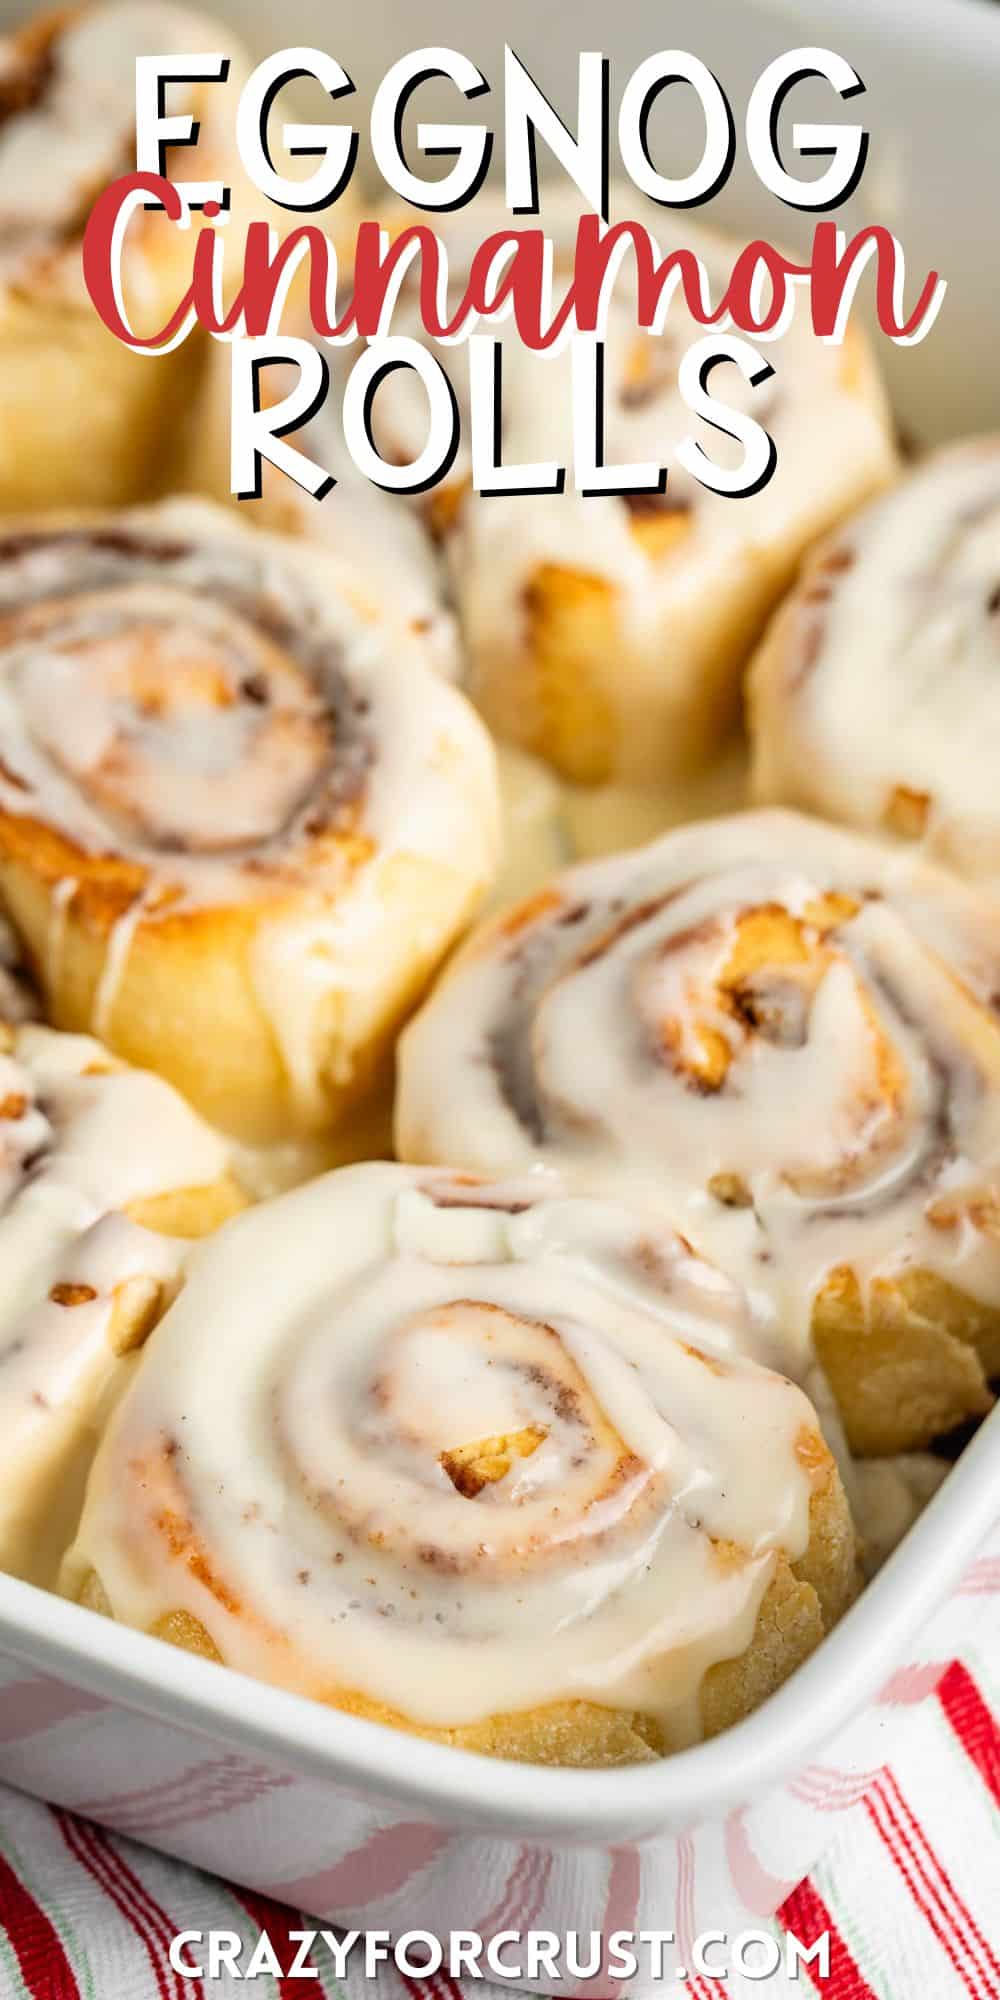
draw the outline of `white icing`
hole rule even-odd
[[[5,1440],[0,1475],[0,1568],[33,1569],[36,1548],[47,1541],[47,1513],[60,1502],[60,1486],[69,1460],[89,1433],[118,1363],[109,1341],[116,1296],[131,1278],[146,1278],[158,1289],[174,1287],[180,1270],[180,1246],[128,1220],[129,1206],[166,1192],[212,1185],[227,1171],[225,1146],[159,1077],[114,1066],[98,1042],[29,1024],[14,1031],[12,1052],[0,1055],[0,1260],[4,1272],[0,1310],[0,1432]],[[53,1296],[53,1287],[84,1291],[65,1304]]]
[[[662,1212],[744,1283],[793,1369],[806,1366],[812,1301],[832,1269],[848,1263],[864,1286],[876,1275],[928,1268],[985,1304],[1000,1305],[1000,1246],[993,1218],[1000,1161],[1000,910],[907,852],[785,813],[755,813],[683,828],[642,849],[568,871],[531,903],[499,916],[473,938],[401,1041],[396,1140],[401,1158],[456,1162],[477,1171],[511,1173],[545,1162],[583,1186],[613,1187]],[[767,922],[787,912],[799,952],[727,987],[728,967],[748,924]],[[742,1207],[721,1200],[719,1176],[741,1185]],[[813,919],[823,896],[847,899],[828,919]]]
[[[321,1106],[322,1023],[333,994],[341,996],[347,1061],[378,1016],[378,996],[398,983],[401,953],[431,963],[491,877],[498,843],[495,767],[489,739],[463,698],[428,668],[417,640],[357,596],[349,576],[328,557],[258,531],[206,503],[174,502],[113,517],[93,530],[39,530],[35,541],[0,559],[0,610],[6,617],[0,656],[0,812],[38,815],[84,856],[118,854],[142,870],[142,885],[111,934],[92,1023],[107,1034],[137,931],[163,912],[254,902],[262,915],[253,960],[257,988],[303,1106]],[[417,911],[407,939],[391,912],[392,873],[409,858],[428,862],[439,886],[422,927]],[[54,892],[48,957],[56,976],[74,878],[86,872],[83,860]],[[347,868],[343,846],[323,838],[342,829],[356,835],[361,851]],[[64,726],[68,702],[81,719],[71,734]]]
[[[1000,749],[1000,446],[986,439],[933,455],[822,550],[777,620],[754,669],[755,785],[759,797],[802,804],[863,828],[893,827],[893,796],[909,792],[927,845],[972,875],[1000,877],[1000,823],[996,779]]]
[[[240,1219],[197,1254],[183,1292],[155,1333],[99,1452],[63,1588],[95,1570],[117,1618],[144,1628],[172,1609],[198,1617],[228,1664],[320,1696],[350,1689],[428,1725],[450,1726],[565,1696],[659,1713],[672,1741],[697,1733],[695,1695],[708,1665],[745,1649],[778,1549],[797,1559],[808,1545],[811,1481],[802,1439],[815,1437],[815,1416],[802,1393],[739,1354],[749,1326],[739,1294],[666,1231],[650,1233],[622,1208],[568,1199],[558,1183],[476,1187],[465,1178],[368,1164],[326,1177]],[[458,1489],[441,1454],[528,1427],[536,1445],[475,1493]],[[163,1533],[164,1515],[194,1524],[195,1545]],[[720,1563],[712,1537],[743,1553]]]
[[[107,182],[135,168],[135,57],[217,49],[232,53],[231,40],[216,23],[160,0],[119,0],[119,4],[83,9],[55,27],[43,66],[38,97],[0,122],[0,287],[18,288],[42,275],[51,282],[53,264],[68,266],[61,278],[80,293],[78,236],[90,205]],[[0,39],[0,89],[32,71],[32,32]],[[138,298],[150,282],[136,232],[131,232],[125,264]],[[173,84],[168,102],[171,114],[194,108],[198,85]],[[186,178],[212,178],[203,140],[195,155],[186,155]],[[214,106],[208,93],[198,114],[213,124]]]

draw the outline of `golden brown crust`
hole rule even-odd
[[[127,1062],[154,1069],[181,1090],[205,1116],[250,1143],[268,1144],[298,1129],[299,1114],[281,1051],[255,986],[253,958],[262,917],[295,922],[296,899],[275,897],[272,903],[176,912],[138,926],[129,945],[127,976],[99,1023],[104,1037]],[[478,889],[470,887],[455,916],[456,884],[449,871],[417,856],[398,856],[381,870],[382,895],[408,914],[414,937],[410,962],[383,991],[372,995],[367,1039],[345,1068],[335,994],[318,1032],[328,1045],[323,1104],[310,1120],[312,1130],[343,1125],[355,1106],[362,1106],[389,1080],[394,1034],[421,997],[450,941],[451,928],[473,914]],[[40,874],[2,859],[7,823],[0,815],[0,888],[39,981],[54,1026],[92,1033],[109,938],[124,908],[117,884],[109,891],[101,858],[61,911],[62,945],[57,979],[53,980],[47,953],[59,875],[47,865],[47,844],[42,840]],[[351,1157],[351,1147],[341,1131],[341,1157]]]
[[[832,1273],[816,1300],[812,1322],[813,1344],[837,1402],[851,1449],[858,1455],[880,1457],[923,1447],[967,1418],[984,1415],[993,1405],[987,1377],[1000,1368],[1000,1313],[977,1303],[928,1270],[913,1270],[895,1279],[875,1278],[869,1286],[866,1304],[855,1272],[843,1267]]]
[[[604,579],[548,563],[537,570],[524,594],[525,643],[533,687],[522,726],[508,731],[527,748],[548,760],[563,776],[576,783],[596,784],[610,777],[616,760],[616,726],[613,708],[602,688],[595,668],[615,642],[615,591]],[[490,695],[483,687],[484,708],[489,716]]]
[[[248,1205],[248,1197],[235,1178],[227,1174],[211,1185],[173,1190],[129,1204],[129,1218],[139,1225],[161,1234],[192,1240],[209,1234]]]
[[[125,107],[120,157],[110,151],[97,178],[70,179],[79,171],[72,144],[66,154],[66,211],[48,241],[31,242],[0,283],[0,512],[41,510],[63,505],[96,506],[124,504],[163,489],[163,469],[174,433],[194,391],[208,342],[198,328],[175,350],[155,358],[134,352],[105,327],[83,288],[79,249],[84,223],[102,184],[135,168]],[[129,224],[122,263],[124,304],[131,324],[140,340],[158,335],[190,279],[191,238],[161,211],[150,209],[137,213]],[[236,99],[249,65],[237,47],[229,46],[230,70],[227,82],[190,86],[189,99],[198,127],[197,161],[184,163],[201,180],[221,180],[230,186],[233,235],[265,206],[240,169],[231,136]],[[3,39],[9,51],[7,104],[0,88],[0,114],[30,116],[60,64],[59,40],[81,20],[102,13],[100,5],[47,9]],[[170,154],[164,169],[171,178],[182,179]],[[202,21],[203,47],[211,47],[210,23]]]
[[[747,571],[741,591],[694,608],[682,602],[659,636],[658,655],[631,659],[617,587],[606,578],[552,562],[537,566],[523,592],[520,618],[512,613],[512,640],[480,634],[471,670],[476,700],[495,731],[543,758],[571,782],[591,787],[643,769],[646,782],[697,768],[735,727],[740,707],[739,666],[755,643],[774,598],[792,578],[759,551],[751,563],[737,551],[731,561],[736,572]],[[689,532],[686,515],[669,512],[629,523],[633,537],[657,566],[683,565]]]
[[[5,446],[0,466],[0,512],[29,512],[69,503],[82,506],[118,504],[140,499],[158,484],[160,464],[177,418],[193,391],[200,360],[200,342],[194,334],[177,350],[154,359],[133,352],[104,327],[90,303],[47,303],[10,292],[0,306],[0,415]]]
[[[803,1441],[813,1480],[808,1548],[794,1563],[781,1552],[761,1603],[751,1643],[737,1659],[716,1662],[704,1676],[699,1702],[702,1735],[712,1737],[749,1714],[788,1678],[852,1604],[859,1585],[857,1542],[844,1493],[831,1456],[816,1432]],[[353,1689],[317,1689],[317,1697],[341,1711],[430,1740],[492,1756],[533,1763],[595,1768],[649,1761],[674,1749],[655,1714],[609,1708],[585,1699],[551,1702],[526,1711],[499,1714],[456,1728],[429,1728]],[[164,1509],[159,1527],[205,1584],[233,1609],[233,1600],[199,1544],[190,1521]],[[224,1665],[222,1655],[202,1622],[187,1611],[167,1609],[152,1622],[151,1634]],[[106,1615],[114,1615],[102,1581],[90,1570],[75,1591],[79,1602]],[[250,1606],[234,1607],[255,1622]],[[742,1562],[742,1553],[734,1550],[733,1561]]]

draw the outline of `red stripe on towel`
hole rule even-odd
[[[60,1938],[49,1918],[5,1859],[0,1855],[0,1925],[6,1932],[25,1983],[34,2000],[79,2000],[79,1987]]]

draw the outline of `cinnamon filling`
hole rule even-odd
[[[268,590],[256,565],[223,546],[201,573],[198,550],[182,541],[113,529],[17,532],[0,539],[0,641],[17,651],[21,698],[34,742],[118,832],[162,852],[242,855],[284,837],[306,814],[305,831],[312,836],[351,831],[357,822],[376,753],[367,700],[349,681],[340,647],[305,606],[297,618]],[[82,719],[70,737],[62,724],[70,692]]]
[[[858,1065],[839,1085],[839,1155],[811,1146],[808,1119],[803,1122],[801,1150],[781,1163],[781,1180],[821,1218],[849,1212],[875,1214],[932,1181],[956,1150],[947,1110],[953,1085],[893,971],[852,927],[881,900],[873,890],[816,889],[786,903],[778,896],[657,934],[675,898],[697,896],[697,883],[663,897],[643,899],[601,924],[600,913],[578,953],[565,957],[557,915],[547,911],[527,934],[516,935],[508,954],[517,966],[503,1014],[488,1033],[488,1055],[504,1099],[534,1145],[600,1143],[604,1119],[545,1058],[545,1011],[601,964],[620,954],[621,969],[612,975],[636,1028],[630,1065],[656,1064],[692,1094],[727,1102],[726,1120],[739,1119],[741,1102],[764,1084],[755,1081],[764,1050],[798,1064],[830,1036],[831,979],[854,1015]],[[738,1210],[754,1207],[757,1150],[749,1126],[735,1149],[722,1138],[719,1158],[703,1184],[720,1206]],[[906,1043],[915,1029],[922,1044],[923,1084],[913,1075]],[[663,1160],[671,1158],[672,1110],[663,1100]],[[635,936],[653,926],[648,944]]]

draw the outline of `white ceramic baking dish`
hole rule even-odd
[[[831,1773],[857,1775],[887,1757],[887,1728],[906,1728],[907,1702],[894,1700],[900,1669],[926,1620],[949,1599],[942,1665],[990,1600],[968,1582],[970,1566],[1000,1571],[1000,1410],[987,1421],[917,1525],[834,1634],[763,1709],[719,1739],[650,1766],[587,1773],[502,1764],[407,1737],[247,1680],[13,1580],[0,1577],[0,1778],[337,1923],[386,1929],[477,1930],[485,1939],[509,1928],[593,1931],[672,1929],[680,1951],[700,1930],[745,1924],[772,1913],[823,1848],[831,1823],[826,1793]],[[594,1977],[590,1991],[607,1992],[607,1975]]]
[[[830,1640],[760,1712],[721,1738],[657,1765],[615,1772],[556,1772],[496,1763],[423,1743],[248,1681],[0,1576],[0,1778],[331,1920],[398,1931],[416,1923],[433,1931],[674,1929],[680,1958],[696,1932],[771,1914],[821,1851],[831,1823],[823,1788],[832,1768],[858,1773],[886,1757],[886,1729],[907,1726],[898,1673],[933,1612],[949,1658],[988,1599],[968,1575],[1000,1579],[1000,1411],[987,1422],[917,1526]],[[873,214],[902,236],[917,274],[938,263],[952,287],[937,329],[924,348],[889,355],[894,393],[906,427],[927,438],[1000,420],[1000,378],[994,368],[993,275],[982,259],[978,187],[996,170],[1000,11],[979,0],[841,0],[836,10],[775,0],[755,8],[698,0],[670,11],[670,39],[699,51],[723,77],[738,107],[761,64],[792,42],[834,41],[868,81],[873,163],[853,225]],[[571,17],[516,1],[492,29],[460,0],[422,0],[419,8],[387,5],[338,23],[336,52],[356,77],[362,99],[391,58],[418,41],[452,43],[498,74],[499,35],[506,34],[567,114],[577,47],[603,47],[626,72],[664,39],[652,0],[627,0],[609,16],[601,0],[582,0]],[[279,42],[332,41],[328,8],[315,0],[217,0],[215,10],[252,32],[262,52]],[[717,218],[783,237],[790,216],[737,177]],[[600,1973],[590,1990],[606,1994],[611,1982]],[[24,10],[0,4],[0,20]]]

